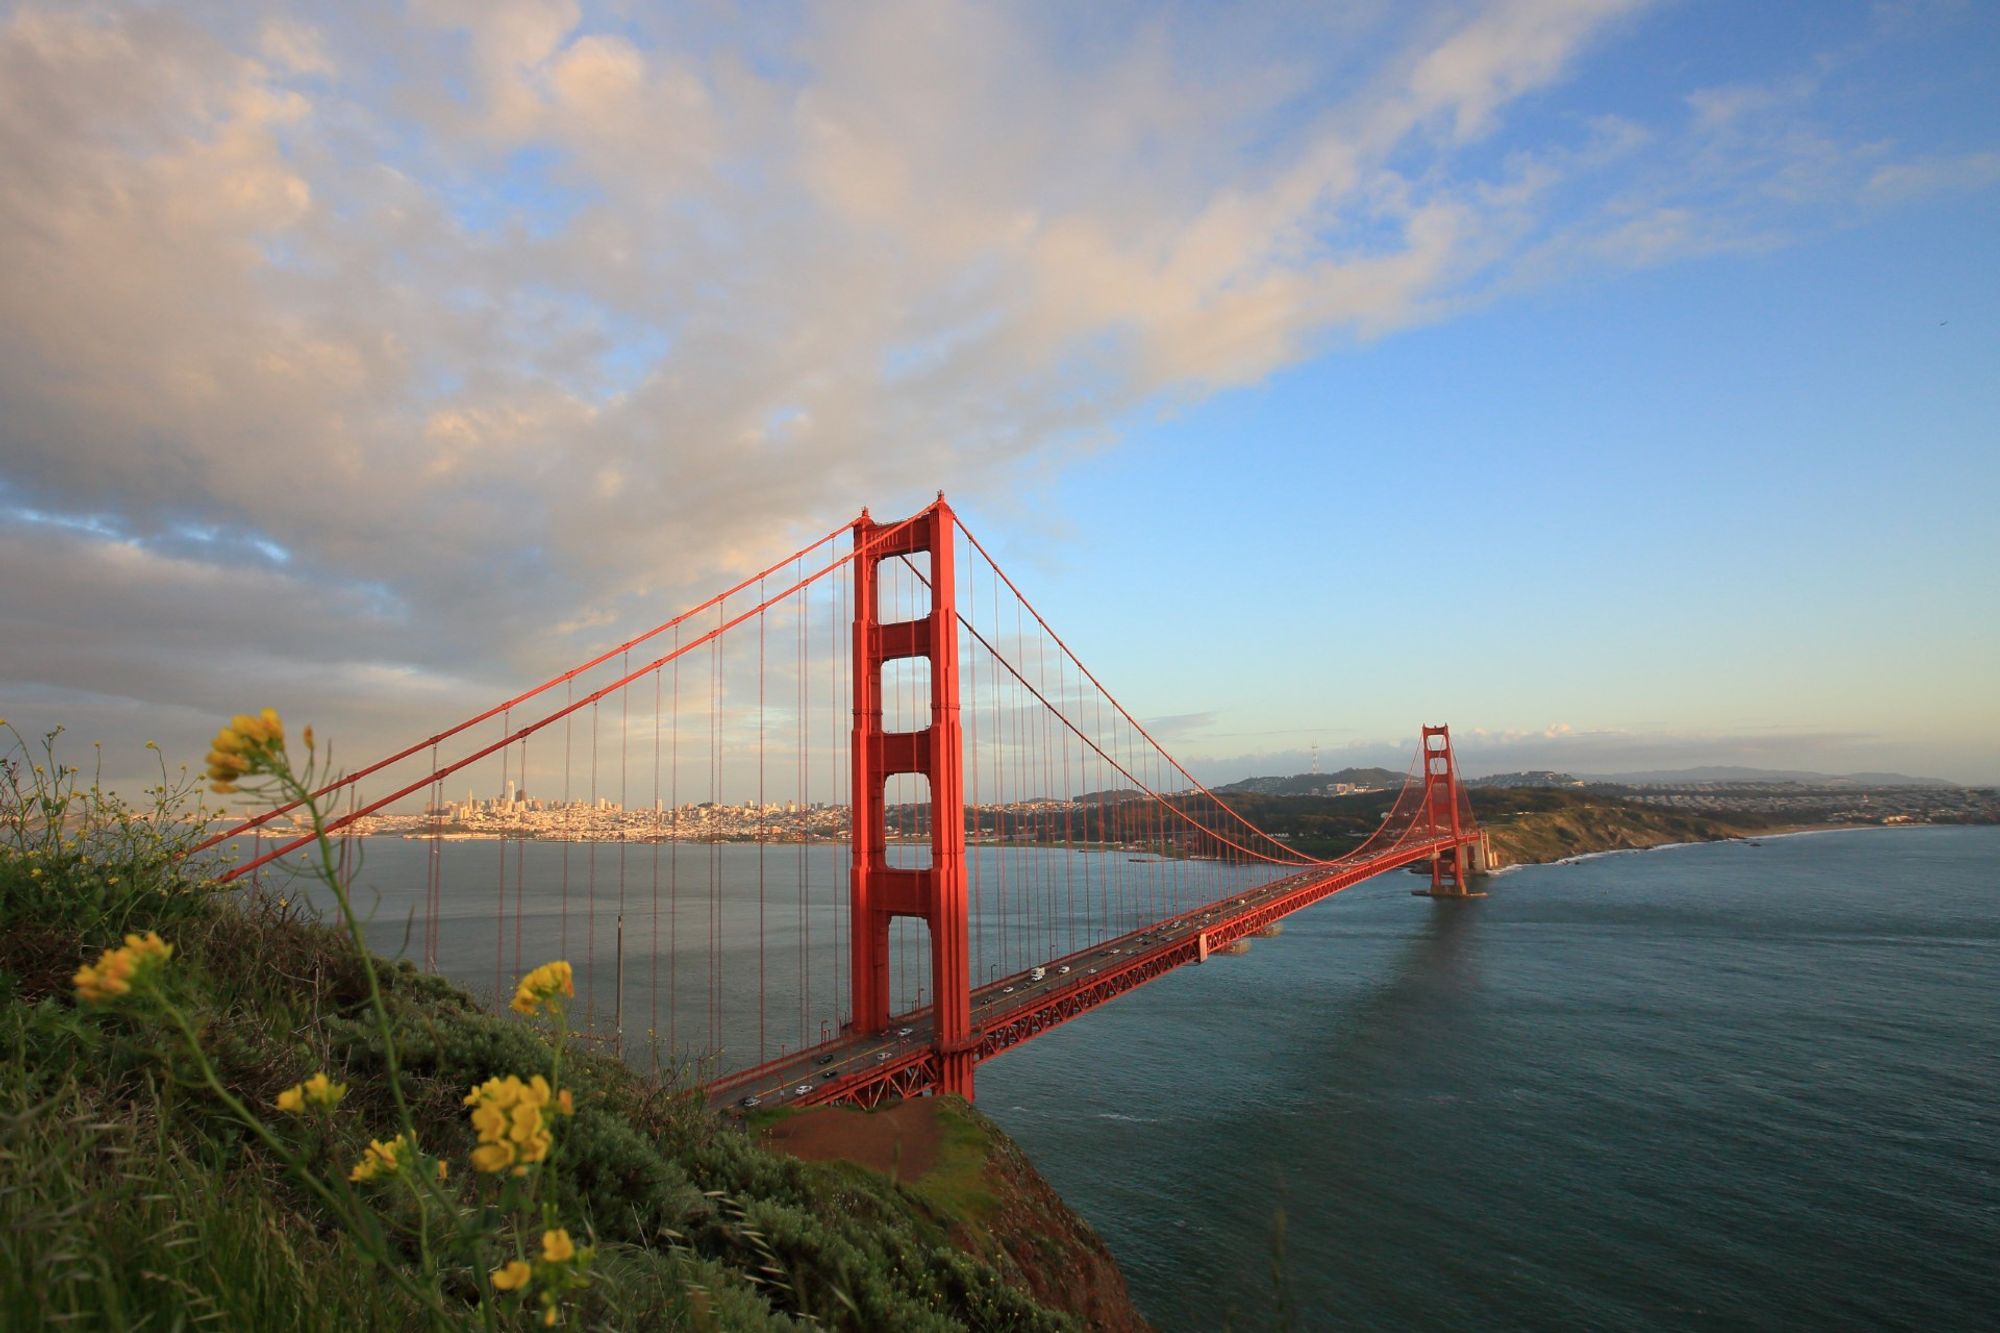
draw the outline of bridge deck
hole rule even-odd
[[[990,1059],[1181,966],[1195,962],[1298,911],[1369,878],[1424,860],[1454,845],[1448,838],[1400,845],[1384,853],[1329,862],[1046,963],[1046,976],[1036,983],[1026,970],[976,989],[972,996],[975,1064]],[[802,1106],[842,1103],[868,1107],[891,1097],[919,1094],[939,1083],[929,1006],[897,1016],[886,1033],[837,1038],[725,1078],[707,1089],[712,1106],[754,1104]]]

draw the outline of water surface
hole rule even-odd
[[[1443,903],[1409,897],[1391,875],[1290,919],[1284,936],[1163,980],[980,1069],[980,1101],[1112,1245],[1142,1310],[1163,1329],[1245,1327],[1757,1328],[1994,1328],[2000,1304],[2000,828],[1857,831],[1669,849],[1508,872],[1483,901]]]

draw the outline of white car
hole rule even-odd
[[[800,1084],[793,1089],[793,1095],[803,1095],[811,1092],[812,1088],[810,1084]]]

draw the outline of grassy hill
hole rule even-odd
[[[1478,788],[1470,793],[1475,816],[1488,831],[1501,864],[1545,863],[1587,853],[1742,837],[1773,829],[1779,821],[1746,813],[1726,818],[1664,809],[1617,798],[1570,789]]]
[[[69,769],[27,763],[0,750],[0,1326],[14,1333],[56,1328],[318,1330],[541,1327],[536,1295],[564,1272],[588,1277],[555,1306],[563,1326],[620,1329],[1045,1329],[1141,1327],[1108,1254],[992,1124],[963,1102],[926,1108],[952,1127],[951,1152],[901,1175],[789,1153],[707,1110],[702,1096],[584,1051],[517,1017],[492,1015],[442,979],[376,961],[380,997],[348,935],[272,898],[220,892],[180,859],[174,829],[75,785]],[[553,1148],[523,1181],[475,1168],[486,1133],[467,1115],[467,1094],[488,1080],[548,1073],[573,1100],[573,1116],[548,1108]],[[172,949],[147,955],[126,994],[90,1001],[75,975],[123,937],[153,931]],[[526,1292],[495,1292],[511,1233],[530,1246],[558,1225],[581,1252],[564,1265],[536,1263]],[[407,1172],[356,1184],[347,1173],[400,1124],[398,1088],[423,1154]],[[350,1090],[326,1112],[285,1114],[281,1098],[319,1070]]]
[[[1481,786],[1468,789],[1476,818],[1490,831],[1503,864],[1551,861],[1590,852],[1744,836],[1776,827],[1779,821],[1748,814],[1722,818],[1662,809],[1615,796],[1568,787]],[[1223,796],[1231,806],[1257,826],[1285,836],[1291,846],[1308,855],[1330,858],[1352,850],[1374,832],[1396,797],[1394,790],[1345,796],[1276,795],[1236,790]]]

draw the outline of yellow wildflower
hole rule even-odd
[[[574,1116],[574,1103],[570,1090],[565,1088],[558,1093],[556,1103],[561,1114],[565,1116]]]
[[[544,1232],[542,1239],[542,1261],[550,1263],[565,1263],[571,1260],[577,1251],[566,1229],[552,1229]]]
[[[302,1083],[280,1093],[276,1102],[277,1109],[294,1114],[302,1113],[308,1105],[330,1111],[347,1093],[347,1084],[332,1082],[324,1072],[319,1072]]]
[[[154,932],[149,931],[143,936],[129,933],[124,936],[125,948],[140,958],[156,958],[163,962],[171,956],[172,946],[166,943]]]
[[[91,1004],[106,1003],[130,993],[136,984],[145,980],[171,956],[172,948],[151,931],[144,935],[126,934],[124,947],[104,951],[96,962],[79,969],[72,979],[80,999]]]
[[[274,709],[265,708],[258,715],[236,714],[228,725],[218,730],[207,758],[207,774],[213,791],[224,794],[234,791],[239,780],[246,775],[267,771],[272,758],[284,750],[283,721]]]
[[[516,1258],[500,1268],[491,1271],[490,1278],[494,1287],[500,1291],[509,1291],[523,1288],[528,1285],[531,1277],[531,1266],[526,1262]]]
[[[571,965],[566,961],[555,961],[539,966],[522,978],[510,1008],[525,1015],[532,1015],[544,1007],[555,1008],[558,1003],[556,996],[573,997],[575,993]]]
[[[368,1182],[398,1174],[416,1152],[416,1145],[409,1135],[401,1134],[387,1143],[379,1140],[372,1140],[362,1160],[351,1170],[349,1180],[355,1182]]]
[[[552,1091],[545,1077],[537,1074],[525,1083],[516,1075],[493,1078],[471,1090],[464,1101],[480,1144],[470,1154],[475,1168],[494,1175],[511,1168],[515,1175],[525,1174],[526,1164],[544,1161],[554,1141],[543,1111],[552,1101]]]
[[[270,708],[263,708],[258,715],[240,714],[232,718],[229,730],[253,744],[282,746],[284,737],[282,721],[278,713]]]
[[[315,748],[315,739],[313,727],[309,724],[303,728],[302,738],[306,748],[310,751]]]

